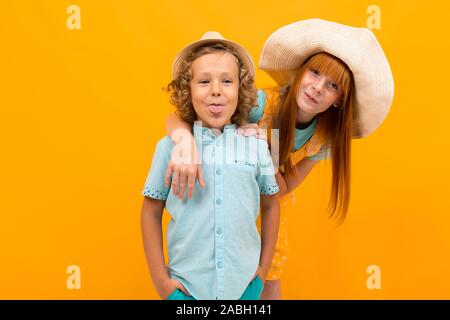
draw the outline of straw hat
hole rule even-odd
[[[335,56],[345,62],[353,74],[355,85],[355,111],[353,121],[353,138],[361,138],[367,136],[380,126],[387,115],[393,100],[394,88],[393,76],[387,59],[373,32],[365,28],[357,28],[319,19],[311,19],[292,23],[277,30],[269,36],[263,47],[259,63],[261,69],[265,71],[280,85],[292,84],[297,70],[310,56],[320,52],[326,52]]]
[[[216,44],[221,44],[232,48],[236,51],[239,58],[244,67],[247,69],[252,78],[255,74],[255,69],[253,61],[249,53],[244,47],[237,43],[230,40],[224,38],[220,33],[213,31],[208,31],[203,35],[201,39],[193,42],[181,50],[177,55],[173,63],[172,72],[172,79],[175,79],[181,67],[183,61],[197,48],[209,45]]]

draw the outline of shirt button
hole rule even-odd
[[[216,202],[217,205],[220,205],[222,203],[221,199],[217,199]]]
[[[217,169],[216,172],[217,175],[221,175],[222,172],[221,169]]]
[[[217,264],[218,269],[219,268],[222,268],[223,266],[223,264],[220,260]]]
[[[217,234],[220,235],[221,235],[223,231],[222,228],[218,227],[216,231]]]

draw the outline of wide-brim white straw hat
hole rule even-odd
[[[353,116],[353,123],[352,134],[353,138],[361,138],[367,136],[379,127],[387,115],[392,104],[394,92],[394,82],[389,63],[380,45],[372,31],[366,28],[358,28],[319,19],[309,19],[287,25],[277,30],[269,36],[263,47],[259,63],[260,69],[265,71],[280,85],[287,85],[292,84],[297,71],[308,58],[319,52],[326,52],[340,59],[345,62],[353,74],[355,85],[355,108]]]
[[[253,61],[251,56],[245,48],[239,44],[233,41],[226,39],[218,32],[212,31],[208,31],[202,36],[200,40],[195,41],[183,48],[177,55],[174,60],[172,68],[172,79],[176,78],[181,67],[183,61],[195,50],[200,47],[216,44],[221,44],[233,48],[236,52],[241,62],[245,69],[247,69],[251,77],[254,78],[255,73],[255,69]]]

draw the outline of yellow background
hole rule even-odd
[[[449,88],[448,6],[441,1],[269,1],[60,1],[21,1],[2,1],[0,8],[0,111],[0,180],[0,241],[1,245],[0,299],[157,299],[145,262],[140,233],[141,191],[148,171],[155,144],[164,134],[164,118],[172,109],[162,88],[170,81],[171,62],[178,50],[208,30],[215,30],[247,47],[257,63],[265,38],[277,28],[297,20],[316,17],[356,26],[366,26],[368,5],[375,4],[381,8],[381,30],[374,31],[383,47],[393,70],[396,90],[393,106],[385,122],[373,135],[353,143],[352,196],[347,222],[337,230],[324,214],[330,170],[326,163],[318,167],[296,192],[296,204],[291,206],[289,232],[292,251],[285,270],[283,297],[287,299],[383,299],[450,298],[449,139]],[[68,30],[66,8],[73,3],[81,7],[81,30]],[[81,290],[69,290],[66,286],[68,265],[78,265],[81,269]],[[381,289],[369,290],[366,285],[370,264],[381,267]],[[266,75],[257,71],[257,85],[262,86],[273,84]]]

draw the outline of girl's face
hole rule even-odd
[[[197,116],[197,120],[202,121],[202,125],[208,127],[222,130],[224,126],[231,123],[231,117],[235,112],[237,107],[239,90],[239,68],[235,57],[230,53],[225,51],[206,54],[193,61],[191,67],[192,77],[190,85],[192,103]]]
[[[342,90],[337,83],[326,74],[321,74],[318,69],[311,68],[307,68],[304,73],[303,77],[296,93],[296,101],[300,112],[301,112],[310,116],[314,116],[327,110],[331,106],[336,103],[338,103],[342,96]]]

